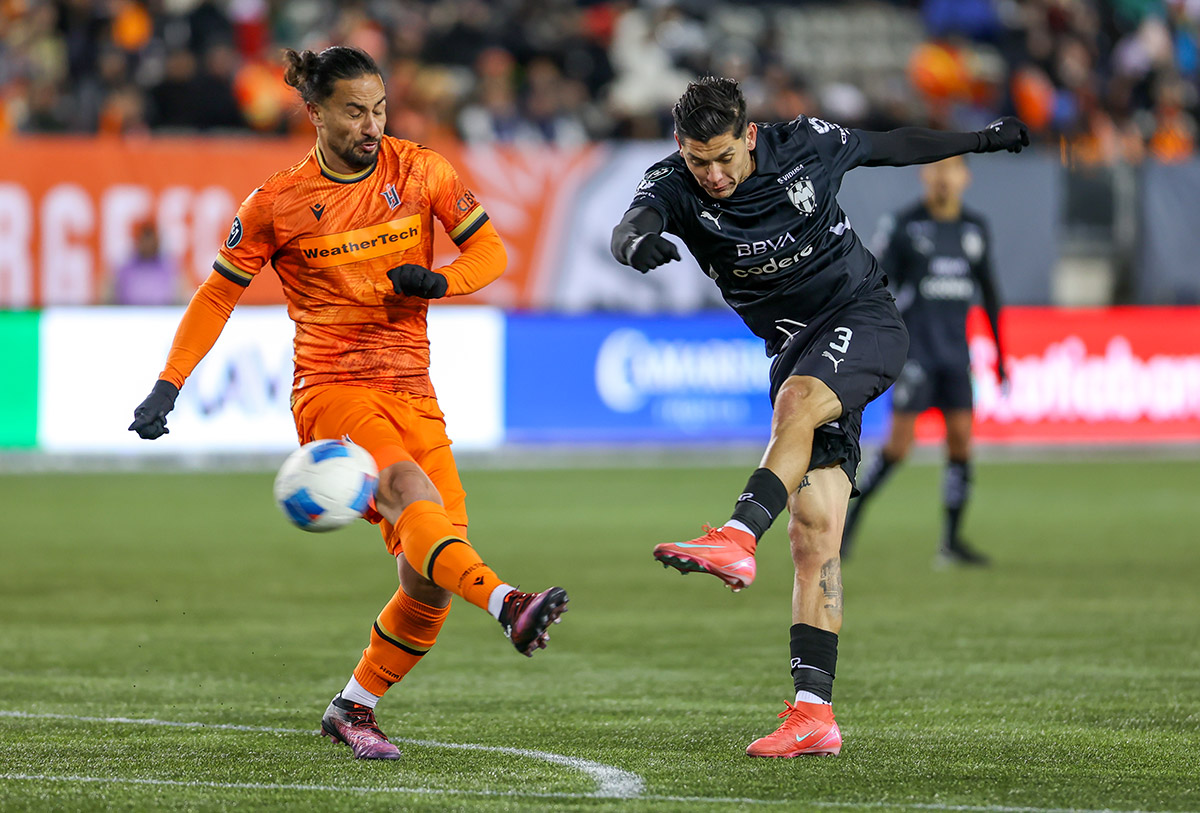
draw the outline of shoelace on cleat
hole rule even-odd
[[[793,713],[797,713],[807,718],[809,715],[797,706],[790,702],[785,700],[785,705],[787,708],[776,716],[779,718],[790,718]]]
[[[387,737],[378,726],[372,709],[359,705],[355,705],[355,707],[346,712],[351,721],[351,725],[357,728],[365,728],[373,732],[386,741],[388,741]]]

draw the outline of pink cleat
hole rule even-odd
[[[754,556],[756,541],[752,534],[729,528],[714,528],[704,525],[705,535],[687,542],[658,544],[653,551],[654,558],[664,565],[676,568],[682,573],[693,572],[706,572],[718,577],[735,592],[749,586],[756,576],[756,564]]]
[[[549,625],[561,623],[561,616],[568,608],[569,596],[562,587],[552,587],[539,593],[525,593],[515,590],[505,596],[500,612],[499,620],[505,634],[519,652],[530,658],[537,650],[546,648],[549,638]]]
[[[787,719],[776,731],[753,742],[748,747],[746,753],[753,757],[778,757],[787,758],[805,755],[837,756],[840,752],[842,743],[840,730],[834,718],[831,705],[819,703],[785,702],[787,709],[777,716]]]
[[[372,709],[345,699],[339,694],[330,704],[322,718],[322,730],[332,741],[346,743],[352,750],[356,759],[398,759],[401,753],[397,747],[390,743],[378,726]]]

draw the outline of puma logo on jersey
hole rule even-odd
[[[828,231],[838,236],[842,235],[847,231],[851,229],[851,225],[849,217],[845,216],[843,220],[833,226],[830,227]]]
[[[834,372],[837,373],[839,364],[845,359],[838,359],[833,356],[829,351],[823,351],[822,356],[830,359],[833,364],[834,368]]]
[[[707,219],[711,220],[718,229],[721,229],[719,218],[722,215],[714,215],[707,211],[701,211],[699,215],[701,219]]]
[[[318,219],[319,222],[326,208],[326,204],[317,204],[309,207],[317,221]]]

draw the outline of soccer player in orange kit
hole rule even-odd
[[[516,591],[487,567],[467,539],[465,497],[430,378],[426,315],[430,299],[473,293],[500,276],[507,261],[504,246],[481,206],[443,156],[416,144],[384,135],[386,91],[375,61],[361,50],[337,46],[318,53],[285,50],[286,82],[299,91],[317,133],[317,144],[299,163],[270,177],[242,203],[211,274],[187,306],[164,368],[150,395],[136,409],[129,429],[150,440],[167,433],[166,419],[187,376],[215,343],[240,295],[269,260],[279,276],[296,329],[292,408],[300,442],[345,436],[371,453],[381,473],[372,516],[397,562],[400,587],[373,624],[369,644],[346,687],[332,701],[321,720],[324,732],[363,759],[396,759],[400,753],[375,723],[374,706],[389,687],[400,681],[432,647],[455,594],[495,616],[516,648],[528,657],[547,644],[549,627],[566,609],[568,594],[558,586],[534,594]],[[432,270],[434,216],[461,250],[448,266]]]

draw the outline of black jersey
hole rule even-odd
[[[724,298],[754,332],[766,341],[768,355],[775,355],[796,326],[813,323],[861,294],[884,286],[884,272],[856,235],[836,199],[844,173],[866,161],[871,148],[856,132],[815,118],[801,116],[786,124],[758,125],[754,174],[742,181],[728,199],[712,199],[695,181],[678,152],[649,168],[629,208],[650,207],[662,214],[665,231],[678,236],[719,288]]]
[[[910,356],[932,366],[966,367],[969,361],[966,327],[967,311],[979,293],[991,294],[993,288],[988,231],[984,219],[979,215],[964,208],[959,219],[951,221],[934,220],[923,203],[919,203],[883,219],[872,246],[889,278],[899,308],[910,334]]]

